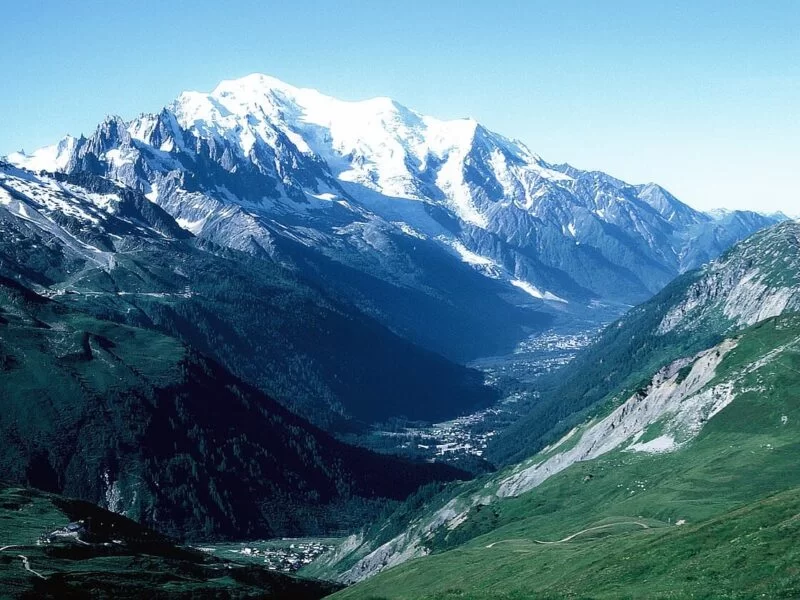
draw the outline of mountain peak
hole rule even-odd
[[[273,76],[261,73],[254,73],[240,78],[221,81],[209,95],[215,98],[234,98],[238,100],[261,100],[265,97],[273,97],[277,94],[301,104],[305,104],[312,98],[343,104],[352,104],[367,105],[377,110],[388,111],[412,111],[388,96],[381,96],[350,102],[336,99],[313,88],[300,87],[288,83]]]
[[[241,78],[222,81],[210,92],[186,91],[159,114],[143,115],[126,124],[117,117],[109,116],[91,137],[41,151],[34,158],[13,155],[10,162],[36,170],[85,171],[123,181],[169,211],[196,234],[210,236],[232,246],[251,250],[250,239],[263,240],[256,253],[272,247],[275,231],[256,222],[262,218],[279,220],[290,238],[311,246],[340,247],[346,234],[354,257],[374,245],[374,232],[366,233],[360,219],[370,213],[381,227],[401,223],[411,237],[420,234],[491,278],[529,284],[537,301],[548,295],[581,299],[625,291],[625,299],[640,299],[664,285],[673,274],[708,262],[731,243],[771,222],[768,218],[737,213],[720,223],[684,204],[657,184],[631,185],[608,174],[549,164],[520,142],[493,132],[471,118],[446,120],[420,114],[385,96],[359,101],[341,100],[258,72]],[[596,268],[609,270],[612,286],[596,275],[586,276],[587,247],[606,255]],[[535,261],[545,244],[553,262],[550,275]],[[605,226],[612,225],[628,237],[623,244]],[[641,254],[664,267],[655,274]],[[229,210],[243,211],[230,220]]]
[[[279,92],[293,96],[302,91],[319,93],[314,90],[300,88],[287,83],[277,78],[262,73],[255,73],[236,79],[224,80],[219,83],[210,94],[213,97],[234,97],[243,99],[248,98],[261,98],[275,92]]]
[[[9,154],[6,158],[12,164],[33,171],[54,171],[63,170],[66,166],[76,145],[77,141],[73,136],[67,135],[58,142],[58,143],[40,148],[28,155],[24,150]]]

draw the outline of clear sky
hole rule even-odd
[[[606,171],[633,183],[656,181],[693,206],[781,210],[800,215],[800,197],[796,182],[800,169],[800,0],[714,2],[457,0],[327,0],[225,0],[29,0],[0,3],[2,74],[0,98],[0,155],[53,143],[67,133],[88,133],[109,112],[128,118],[160,108],[184,90],[211,90],[218,81],[259,71],[348,100],[387,95],[416,110],[444,118],[472,116],[491,129],[522,141],[546,160]]]

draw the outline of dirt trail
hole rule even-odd
[[[26,570],[34,575],[43,579],[47,579],[44,575],[32,569],[30,565],[30,562],[27,556],[19,554],[18,557],[22,560],[23,566]],[[21,545],[13,544],[0,547],[0,552],[5,551],[12,548],[20,548],[25,547]]]
[[[631,521],[625,522],[614,523],[592,527],[579,531],[557,541],[547,541],[524,539],[514,539],[500,540],[487,545],[485,548],[491,548],[500,543],[518,542],[522,541],[527,542],[532,542],[538,544],[556,544],[568,542],[578,536],[588,532],[599,530],[622,525],[636,525],[646,529],[650,528],[647,524],[637,521]]]
[[[23,565],[26,570],[31,573],[39,577],[39,578],[46,579],[46,577],[40,573],[36,571],[31,568],[29,560],[26,556],[22,555],[17,556],[22,559]]]

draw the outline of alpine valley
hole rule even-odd
[[[782,216],[743,211],[699,212],[654,183],[631,185],[604,173],[546,162],[520,142],[493,133],[472,119],[445,121],[420,114],[385,97],[349,103],[260,74],[222,82],[211,93],[185,92],[159,112],[128,120],[109,116],[90,134],[0,160],[0,534],[0,580],[13,597],[154,597],[397,598],[584,598],[798,597],[797,546],[800,474],[794,463],[800,441],[800,225]]]
[[[792,221],[758,233],[701,270],[687,274],[613,324],[550,384],[537,411],[502,435],[494,449],[506,457],[509,446],[527,458],[474,481],[450,485],[402,507],[394,517],[352,537],[313,571],[358,584],[333,596],[344,598],[795,598],[800,592],[800,575],[796,569],[800,479],[796,461],[799,446],[800,400],[800,224]]]

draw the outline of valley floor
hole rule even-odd
[[[343,538],[281,538],[275,539],[236,542],[210,543],[196,547],[196,549],[218,558],[225,559],[245,564],[254,564],[263,566],[272,571],[288,573],[295,573],[335,547],[341,542]]]
[[[345,441],[382,452],[392,453],[419,459],[446,462],[470,471],[481,472],[491,468],[489,464],[480,460],[493,437],[528,412],[530,405],[537,401],[536,382],[541,376],[569,363],[580,350],[590,344],[599,330],[598,325],[580,322],[537,333],[520,343],[513,353],[508,355],[489,357],[474,361],[468,365],[484,372],[488,383],[506,391],[503,398],[496,405],[446,421],[435,423],[397,421],[393,423],[375,426],[369,433],[344,437]]]

